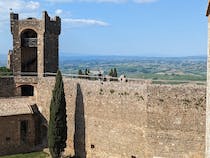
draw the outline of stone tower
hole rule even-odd
[[[58,46],[59,36],[61,29],[61,20],[58,16],[51,20],[46,11],[42,12],[42,19],[28,18],[23,20],[19,20],[19,15],[14,13],[10,13],[11,31],[13,38],[13,43],[12,66],[14,75],[25,75],[40,76],[38,77],[44,76],[44,73],[56,73],[58,66]]]
[[[208,2],[208,6],[207,10],[206,15],[208,18],[208,50],[207,67],[207,86],[206,103],[206,148],[205,155],[206,153],[205,157],[207,158],[210,158],[210,0]]]

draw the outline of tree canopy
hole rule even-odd
[[[61,154],[66,146],[67,132],[67,123],[66,116],[67,118],[66,111],[66,103],[64,90],[64,86],[61,73],[58,69],[58,71],[56,77],[55,87],[54,88],[51,101],[50,108],[50,116],[48,134],[48,146],[52,157],[54,158],[58,158],[62,155]]]

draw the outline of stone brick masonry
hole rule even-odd
[[[76,79],[64,78],[64,82],[67,105],[68,135],[66,154],[74,155],[76,153],[83,158],[127,158],[131,157],[142,158],[153,158],[157,157],[166,158],[197,158],[204,157],[205,131],[205,114],[206,90],[205,86],[189,84],[181,85],[154,85],[147,82],[135,83],[105,82]],[[52,90],[54,85],[54,77],[44,77],[38,78],[22,77],[18,77],[17,81],[24,84],[33,81],[35,94],[33,97],[26,98],[24,102],[25,104],[29,98],[31,102],[36,103],[42,115],[48,120],[49,118],[49,108]],[[0,86],[5,90],[5,94],[9,95],[12,89],[5,89],[9,85],[3,84]],[[1,98],[0,102],[10,103],[12,98]],[[19,100],[24,100],[24,98],[19,97]],[[8,78],[8,82],[12,79]],[[2,80],[5,82],[5,78]]]
[[[75,151],[79,150],[82,155],[88,158],[127,158],[131,157],[142,158],[142,157],[149,158],[157,157],[168,158],[195,158],[204,157],[205,131],[205,86],[194,85],[190,84],[182,85],[155,85],[144,83],[139,84],[131,83],[106,82],[102,83],[98,81],[93,81],[64,78],[67,105],[68,125],[68,145],[65,153],[73,155]],[[54,83],[54,78],[43,78],[39,80],[37,88],[37,103],[41,112],[48,120],[49,116],[49,108],[51,93]],[[77,142],[84,145],[79,149],[75,149]],[[76,140],[74,136],[78,134],[84,140]],[[78,126],[80,130],[76,130]]]

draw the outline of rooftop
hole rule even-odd
[[[28,114],[32,114],[34,113],[32,108],[31,106],[35,104],[30,98],[25,98],[26,97],[22,98],[2,98],[0,102],[0,116],[6,116],[19,115]]]

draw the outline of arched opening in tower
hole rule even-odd
[[[21,71],[22,75],[32,76],[36,76],[37,74],[37,34],[34,30],[30,29],[25,29],[21,34]]]

